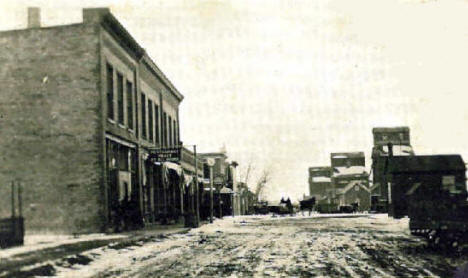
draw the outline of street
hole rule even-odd
[[[423,240],[410,235],[407,228],[408,219],[395,220],[383,215],[315,215],[309,216],[254,216],[228,217],[189,231],[188,233],[178,233],[167,236],[149,237],[136,243],[119,245],[112,244],[56,260],[46,262],[26,268],[15,276],[42,275],[60,277],[452,277],[457,268],[465,264],[467,257],[443,255],[428,248]]]

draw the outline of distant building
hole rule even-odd
[[[243,215],[253,214],[254,212],[254,206],[256,203],[256,197],[254,193],[248,188],[247,184],[240,182],[238,185],[239,190],[240,194],[240,214]]]
[[[348,153],[331,153],[331,159],[332,175],[331,177],[334,190],[336,203],[340,206],[346,206],[358,203],[358,209],[362,211],[370,210],[370,200],[369,175],[366,171],[365,166],[365,157],[363,152],[352,152]]]
[[[240,214],[239,194],[237,186],[237,181],[235,175],[235,168],[237,167],[237,163],[227,161],[227,157],[224,145],[220,152],[206,153],[199,153],[200,157],[205,161],[210,158],[215,161],[213,168],[213,178],[215,205],[215,215],[222,216]],[[206,194],[203,200],[203,206],[204,214],[206,214],[209,204]],[[204,171],[204,175],[206,178],[210,178],[209,167],[205,162]],[[207,189],[203,193],[209,193]],[[209,188],[208,184],[204,185]]]
[[[212,153],[200,153],[198,154],[201,159],[205,160],[209,158],[214,159],[215,163],[213,167],[213,181],[215,188],[220,189],[227,184],[228,177],[228,170],[229,164],[227,161],[227,156],[225,152],[214,152]],[[209,167],[205,162],[204,167],[204,177],[210,178]]]
[[[386,177],[384,172],[389,154],[388,144],[392,144],[392,156],[411,156],[415,154],[410,143],[410,129],[407,127],[379,127],[372,130],[374,143],[372,151],[372,166],[373,184],[371,188],[372,196],[372,205],[374,210],[387,211],[388,197],[388,189],[385,179]]]
[[[331,180],[332,172],[332,168],[329,166],[322,167],[309,167],[309,197],[315,197],[316,201],[326,200],[324,199],[330,200],[329,196],[332,196],[333,189]]]

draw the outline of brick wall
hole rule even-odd
[[[23,187],[23,208],[26,224],[26,233],[35,230],[58,232],[80,232],[99,231],[102,225],[102,172],[101,143],[99,75],[98,27],[94,25],[78,24],[51,28],[11,31],[0,33],[0,132],[0,217],[10,216],[10,183],[12,179],[21,180]]]

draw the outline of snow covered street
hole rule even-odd
[[[57,277],[452,277],[457,268],[462,267],[468,260],[466,255],[461,257],[443,255],[427,248],[424,240],[410,235],[407,227],[408,219],[395,220],[383,215],[350,215],[322,215],[285,217],[259,216],[227,217],[188,232],[148,238],[131,244],[118,245],[108,245],[56,260],[46,262],[23,269],[22,275],[43,275]],[[39,268],[46,272],[37,272]]]

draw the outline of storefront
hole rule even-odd
[[[186,226],[191,227],[198,227],[200,219],[203,219],[203,213],[201,213],[203,204],[203,161],[195,153],[195,147],[193,152],[186,147],[182,147],[180,165],[183,170],[183,178],[185,186],[185,190],[184,207]]]
[[[116,231],[127,229],[134,229],[139,227],[143,224],[139,206],[139,194],[137,164],[137,157],[136,146],[131,143],[110,135],[106,135],[106,146],[107,184],[108,182],[107,191],[108,208],[107,210],[110,228]]]
[[[146,151],[143,155],[143,205],[143,212],[145,223],[153,223],[166,224],[179,222],[184,212],[184,178],[182,168],[177,164],[169,162],[160,163],[151,161],[148,157]]]

